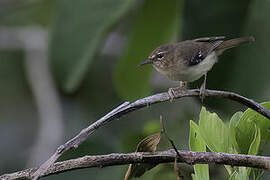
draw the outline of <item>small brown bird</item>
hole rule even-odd
[[[176,88],[170,88],[168,92],[171,98],[173,99],[176,90],[184,90],[187,82],[192,82],[198,79],[204,75],[204,81],[200,89],[200,95],[203,100],[204,96],[205,89],[207,72],[210,71],[213,66],[218,60],[218,56],[222,54],[225,50],[241,45],[241,44],[255,41],[255,38],[251,36],[249,37],[244,37],[227,40],[226,41],[224,36],[220,36],[218,37],[207,37],[184,41],[176,43],[165,44],[158,47],[150,54],[149,58],[140,64],[138,65],[152,64],[157,71],[175,81],[180,81],[180,86]]]

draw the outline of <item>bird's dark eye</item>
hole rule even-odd
[[[157,58],[160,59],[162,59],[164,57],[164,53],[161,52],[157,54]]]

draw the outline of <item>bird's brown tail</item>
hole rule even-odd
[[[254,42],[255,40],[256,39],[252,36],[248,36],[250,37],[244,37],[238,38],[227,40],[221,43],[215,50],[220,52],[221,54],[224,51],[233,47],[239,46],[239,45],[250,42]]]

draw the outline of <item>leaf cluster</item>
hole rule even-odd
[[[264,149],[263,147],[269,142],[270,132],[269,133],[270,124],[269,120],[250,109],[248,109],[244,112],[236,112],[231,118],[228,124],[225,124],[216,113],[210,113],[203,107],[200,114],[199,122],[197,125],[194,121],[190,121],[190,133],[189,142],[190,150],[204,152],[208,149],[213,152],[221,152],[241,154],[258,155],[262,155]],[[252,173],[253,179],[259,179],[262,175],[263,171],[246,167],[233,167],[225,165],[230,180],[248,180]],[[208,165],[194,165],[194,170],[195,172],[192,176],[193,180],[200,180],[198,179],[209,180],[209,169]],[[270,103],[269,102],[265,103],[261,104],[268,109],[270,108]]]

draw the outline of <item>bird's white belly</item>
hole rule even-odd
[[[213,52],[207,56],[202,62],[196,65],[190,66],[186,66],[180,65],[171,67],[169,71],[164,71],[160,69],[157,69],[158,71],[167,76],[171,79],[177,81],[181,81],[192,82],[198,79],[209,71],[217,61],[218,58],[215,52]]]

